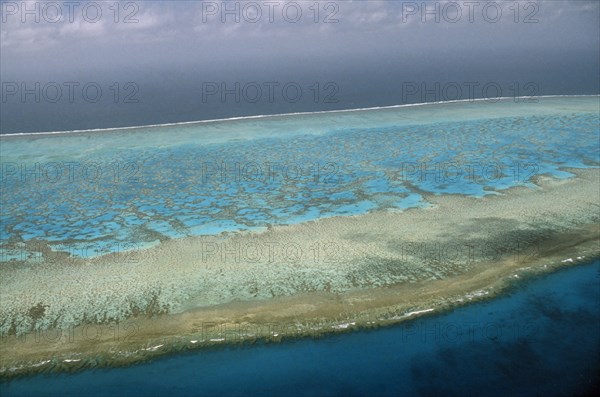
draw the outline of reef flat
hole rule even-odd
[[[258,230],[167,240],[154,247],[90,258],[75,257],[50,263],[6,262],[0,269],[2,343],[0,349],[0,369],[2,377],[47,370],[66,370],[101,365],[120,365],[140,361],[158,354],[220,344],[324,334],[398,322],[493,296],[524,277],[600,256],[600,229],[600,169],[566,169],[576,177],[564,179],[541,175],[534,178],[534,188],[520,186],[482,197],[423,193],[430,207],[404,210],[380,210],[356,216],[339,216],[288,225],[278,225]]]
[[[129,251],[189,236],[216,235],[223,231],[257,230],[271,226],[295,224],[328,217],[357,215],[384,209],[422,208],[428,206],[425,194],[490,195],[514,186],[530,186],[533,175],[547,174],[563,178],[572,176],[561,169],[599,167],[598,146],[600,96],[465,102],[312,114],[271,116],[262,118],[78,133],[36,134],[29,136],[0,136],[0,262],[35,261],[41,256],[54,256],[59,263],[61,251],[72,257],[92,257],[111,252]],[[324,247],[312,247],[321,254]]]

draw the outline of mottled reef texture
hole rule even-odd
[[[393,323],[494,295],[517,279],[599,256],[600,169],[571,170],[577,178],[559,180],[543,176],[536,178],[537,189],[518,187],[479,199],[456,195],[426,196],[432,207],[401,212],[381,211],[353,217],[335,217],[294,225],[268,227],[267,230],[165,241],[157,247],[87,260],[66,257],[46,263],[3,263],[0,267],[0,331],[2,335],[0,377],[50,369],[75,369],[88,366],[128,364],[157,354],[222,343],[285,338]]]

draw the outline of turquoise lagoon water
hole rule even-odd
[[[127,129],[55,134],[3,136],[0,150],[2,169],[0,228],[0,250],[3,260],[35,258],[36,243],[77,256],[89,256],[155,244],[164,239],[259,228],[274,224],[288,224],[330,216],[359,214],[382,208],[402,209],[428,206],[425,195],[447,193],[480,196],[518,185],[532,186],[531,177],[541,174],[570,177],[562,168],[599,166],[599,96],[539,98],[534,101],[516,100],[465,102],[364,110],[289,115]]]
[[[278,344],[226,348],[182,354],[127,368],[87,371],[75,374],[42,375],[0,383],[0,394],[5,397],[42,395],[69,396],[187,395],[212,396],[449,396],[592,396],[600,390],[600,309],[600,262],[565,269],[516,287],[504,297],[460,308],[446,314],[419,319],[408,324],[370,331],[362,331],[320,339],[306,339]]]

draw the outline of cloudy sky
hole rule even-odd
[[[41,82],[96,81],[135,82],[139,87],[140,110],[157,106],[157,98],[189,97],[191,86],[197,93],[203,82],[294,81],[336,83],[339,108],[371,103],[377,95],[384,104],[402,103],[397,94],[402,82],[481,82],[497,81],[507,87],[511,82],[523,85],[533,81],[539,89],[529,91],[539,94],[598,93],[598,78],[600,38],[600,2],[580,0],[516,1],[433,1],[310,1],[285,1],[139,1],[114,3],[78,1],[71,2],[1,1],[0,48],[1,78],[3,82],[37,81]],[[164,120],[204,118],[218,114],[202,112],[196,108],[164,115]]]

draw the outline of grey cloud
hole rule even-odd
[[[31,66],[33,62],[44,62],[48,68],[86,70],[134,67],[157,68],[177,65],[222,67],[224,63],[284,65],[308,60],[327,64],[333,62],[395,62],[399,59],[423,60],[462,56],[466,58],[504,56],[524,57],[539,51],[558,54],[562,51],[598,52],[600,32],[598,18],[600,4],[596,1],[521,1],[499,2],[503,11],[502,18],[495,24],[482,17],[481,10],[490,2],[438,1],[425,3],[425,7],[453,11],[453,4],[458,4],[464,15],[456,24],[448,22],[454,15],[444,15],[437,24],[432,15],[425,13],[426,22],[422,21],[423,1],[320,1],[317,16],[312,1],[297,1],[304,15],[297,23],[291,23],[280,12],[288,1],[278,2],[272,23],[268,19],[266,1],[246,2],[227,1],[225,7],[251,10],[254,3],[262,7],[263,16],[257,23],[247,22],[241,14],[240,23],[234,23],[230,14],[225,24],[221,20],[222,2],[192,1],[144,1],[132,2],[137,8],[124,9],[127,2],[120,2],[119,23],[113,21],[112,2],[102,2],[103,17],[96,23],[87,22],[80,15],[72,22],[50,23],[46,21],[21,23],[19,15],[2,15],[8,20],[0,26],[1,65],[6,73],[11,74],[38,67]],[[467,4],[475,8],[474,21],[468,21]],[[123,19],[131,13],[137,22],[124,24]],[[527,16],[538,23],[523,23]],[[219,8],[215,15],[202,12]],[[11,3],[22,3],[2,1],[3,10]],[[324,23],[327,16],[338,23]],[[79,10],[91,3],[82,1]],[[251,19],[254,15],[249,10],[246,16]],[[37,2],[28,1],[30,9]]]

